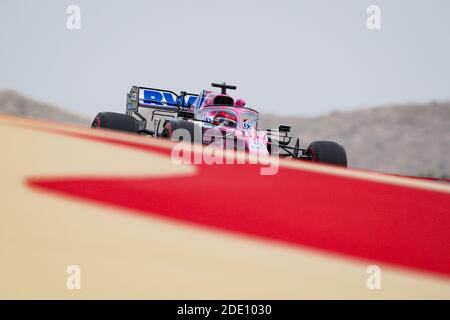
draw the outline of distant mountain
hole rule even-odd
[[[313,140],[334,140],[346,147],[348,155],[349,165],[355,167],[407,175],[426,176],[442,178],[450,178],[450,102],[433,102],[424,104],[399,105],[332,113],[327,115],[309,118],[305,117],[281,117],[266,114],[261,117],[260,128],[276,128],[278,124],[292,125],[293,134],[300,137],[301,144],[305,147]]]
[[[346,148],[350,166],[360,168],[400,174],[444,178],[450,179],[450,102],[433,102],[425,104],[418,104],[378,107],[352,111],[338,112],[316,117],[284,117],[267,114],[262,114],[260,122],[260,128],[276,128],[280,124],[292,125],[292,135],[300,137],[301,146],[306,147],[312,140],[333,140],[338,142]],[[92,119],[71,113],[57,107],[35,101],[13,91],[0,91],[0,113],[79,124],[90,125]]]
[[[11,90],[4,91],[0,91],[0,113],[3,113],[32,118],[57,121],[78,124],[90,124],[91,120],[87,117],[78,115],[48,104],[36,101]]]

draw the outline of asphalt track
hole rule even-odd
[[[232,299],[370,298],[450,298],[450,185],[436,182],[285,160],[281,161],[278,175],[260,176],[259,165],[176,165],[170,159],[172,143],[143,137],[0,115],[1,174],[0,251],[0,298],[49,298],[74,299],[85,298]],[[366,285],[368,265],[378,265],[382,272],[381,290],[369,290]],[[81,290],[69,290],[66,286],[68,265],[78,265],[81,269]]]

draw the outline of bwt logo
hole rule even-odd
[[[143,103],[146,104],[162,106],[164,105],[173,106],[177,106],[179,101],[182,97],[179,97],[175,94],[171,92],[167,91],[160,91],[154,90],[142,89],[140,96],[143,96]],[[198,97],[195,95],[186,95],[185,100],[182,104],[182,106],[187,107],[193,104]]]

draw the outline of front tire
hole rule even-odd
[[[347,167],[347,157],[345,149],[342,146],[335,142],[329,141],[313,141],[309,146],[307,150],[307,154],[311,156],[312,161],[315,162],[323,163],[345,167]]]
[[[161,137],[167,139],[174,141],[181,141],[183,140],[191,142],[196,142],[195,132],[197,127],[197,130],[201,130],[201,128],[197,126],[192,122],[188,121],[180,120],[169,120],[165,125],[161,134]],[[175,130],[186,130],[189,136],[183,137],[186,132],[177,134]],[[198,143],[202,141],[197,141]]]
[[[137,133],[139,132],[138,125],[138,121],[131,116],[126,115],[118,113],[110,112],[102,112],[97,114],[91,126],[93,128],[102,128],[120,131],[126,132]]]

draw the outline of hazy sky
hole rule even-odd
[[[238,85],[237,95],[246,99],[247,104],[262,111],[284,114],[316,115],[339,109],[357,108],[383,104],[450,99],[450,1],[446,0],[369,0],[254,1],[236,0],[219,1],[209,0],[174,1],[169,0],[129,1],[85,0],[42,0],[36,1],[0,0],[0,88],[11,88],[35,98],[90,116],[103,110],[123,111],[126,93],[132,85],[160,87],[197,92],[215,82],[224,81]],[[366,28],[367,6],[375,4],[381,8],[381,30],[371,31]],[[72,3],[81,8],[81,30],[69,30],[66,26],[67,8]]]

